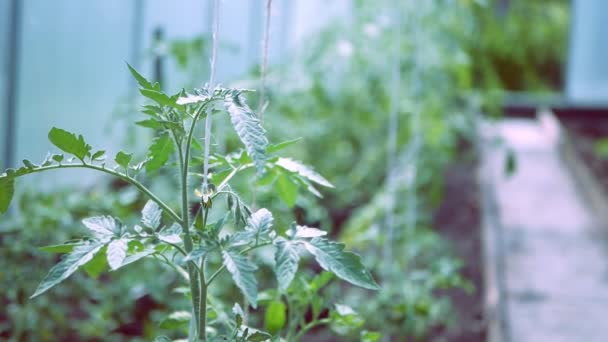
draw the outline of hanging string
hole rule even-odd
[[[270,30],[272,0],[266,0],[265,15],[264,30],[262,42],[262,57],[260,73],[260,98],[258,108],[258,110],[260,121],[263,121],[263,118],[266,107],[266,78],[269,52]]]
[[[393,25],[396,35],[394,45],[393,61],[390,70],[392,77],[390,103],[391,107],[389,115],[387,143],[386,189],[387,193],[385,223],[386,234],[385,236],[386,240],[384,244],[384,264],[383,275],[386,281],[392,275],[391,268],[393,261],[393,251],[395,223],[395,204],[397,180],[396,167],[397,153],[398,116],[400,108],[401,86],[401,12],[399,3],[397,2],[396,8],[393,20]]]
[[[421,107],[416,103],[411,116],[412,154],[408,167],[411,169],[408,179],[407,210],[406,215],[406,226],[410,233],[416,228],[418,217],[417,175],[420,151],[422,143],[422,135],[420,119],[420,115]],[[415,9],[411,8],[410,30],[413,37],[413,61],[414,67],[411,77],[411,85],[413,97],[417,99],[422,97],[420,85],[421,81],[421,71],[423,67],[423,62],[420,56],[422,47],[420,34],[424,34],[419,29],[419,24],[422,15],[426,15],[428,8],[428,3],[423,3],[415,4],[410,3],[411,6],[415,6]]]
[[[210,61],[210,78],[207,86],[209,94],[212,95],[215,87],[215,78],[218,43],[218,37],[220,25],[220,0],[214,0],[213,15],[212,46],[212,53]],[[203,191],[208,193],[208,181],[209,159],[212,124],[212,107],[210,106],[207,112],[205,120],[205,135],[204,150]]]
[[[263,117],[267,106],[266,99],[266,79],[268,59],[269,52],[270,30],[271,13],[272,5],[272,0],[266,0],[263,38],[261,43],[262,47],[262,51],[260,73],[260,97],[258,107],[258,116],[261,122],[263,122]],[[257,206],[257,187],[254,183],[252,194],[252,206],[255,210]]]

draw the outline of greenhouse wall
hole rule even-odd
[[[154,31],[161,30],[165,39],[186,39],[202,34],[209,34],[211,23],[211,1],[183,0],[172,2],[156,0],[134,0],[83,1],[61,0],[54,1],[33,0],[21,2],[19,65],[16,83],[16,126],[12,146],[13,154],[21,157],[12,164],[26,158],[35,161],[52,149],[45,135],[53,125],[75,132],[87,132],[87,137],[92,146],[107,146],[111,156],[124,142],[122,122],[115,119],[125,115],[125,105],[133,101],[136,89],[125,65],[126,61],[151,78],[154,74],[154,57],[159,51],[154,51]],[[218,81],[225,82],[247,74],[260,59],[263,16],[263,1],[259,0],[224,1],[222,12],[220,58],[224,62],[219,66]],[[322,27],[332,16],[348,14],[348,1],[304,1],[276,0],[273,6],[270,49],[270,61],[276,63],[308,35]],[[18,2],[0,1],[0,58],[3,66],[0,99],[1,116],[0,125],[4,136],[7,114],[5,89],[10,86],[7,74],[9,59],[7,44],[12,34],[8,27],[11,5]],[[170,63],[163,63],[164,89],[177,91],[176,86],[184,83],[185,76],[175,71],[176,66]],[[52,183],[92,181],[92,175],[75,177],[62,175]],[[1,139],[0,146],[4,152],[5,139]],[[201,60],[202,65],[207,65],[209,60]],[[2,160],[8,159],[3,151]]]

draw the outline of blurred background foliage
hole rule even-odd
[[[236,188],[256,187],[256,202],[282,214],[276,225],[286,226],[292,219],[327,230],[361,254],[365,262],[382,281],[382,291],[376,296],[330,281],[325,292],[358,310],[361,320],[356,329],[342,329],[336,320],[329,328],[351,341],[362,325],[390,336],[410,336],[423,339],[459,322],[452,312],[449,288],[469,295],[482,290],[463,274],[463,264],[449,241],[439,235],[433,218],[444,200],[445,170],[455,162],[475,164],[475,119],[482,108],[498,104],[503,91],[547,91],[561,88],[569,22],[569,2],[564,0],[523,1],[439,0],[402,2],[401,8],[395,10],[393,0],[353,1],[352,17],[334,21],[307,39],[304,50],[268,70],[266,93],[269,103],[263,119],[273,143],[299,136],[303,139],[288,148],[289,153],[313,167],[336,185],[334,191],[325,191],[322,199],[298,195],[295,180],[271,174],[260,182],[242,179]],[[94,276],[81,272],[49,294],[32,301],[27,299],[57,256],[32,247],[60,243],[79,235],[81,218],[95,214],[113,213],[127,222],[135,219],[144,203],[134,192],[115,183],[99,182],[89,189],[67,189],[44,193],[33,187],[21,195],[16,215],[1,218],[0,229],[0,308],[0,338],[12,341],[51,341],[61,335],[66,340],[99,341],[148,340],[159,334],[169,334],[178,325],[160,324],[167,314],[178,308],[179,277],[165,267],[149,263],[140,264],[138,272],[103,272]],[[164,58],[186,76],[184,87],[198,85],[206,74],[209,38],[203,35],[194,38],[154,41],[147,58]],[[393,261],[384,261],[382,251],[387,245],[385,230],[388,152],[386,139],[391,109],[396,108],[398,120],[397,168],[395,228]],[[231,151],[238,144],[220,135],[225,124],[218,117],[218,132],[214,142],[218,151]],[[233,82],[238,86],[259,89],[259,68]],[[272,302],[261,300],[262,309],[251,313],[251,320],[262,324],[264,312]],[[400,79],[398,103],[392,107],[396,71]],[[166,194],[170,198],[172,175],[166,175]],[[313,330],[318,342],[327,337],[324,331]],[[132,122],[137,116],[129,111],[120,115]],[[305,302],[300,308],[305,315],[313,304]],[[394,13],[400,10],[402,19],[396,23]],[[278,191],[280,200],[275,199],[268,190]],[[136,141],[135,130],[125,140]],[[253,99],[252,108],[263,106]]]

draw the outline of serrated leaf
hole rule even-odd
[[[286,174],[280,174],[276,181],[276,188],[278,196],[291,208],[296,204],[297,197],[298,193],[298,188],[296,184],[291,181],[290,177]]]
[[[148,160],[145,167],[148,172],[154,171],[160,168],[168,161],[171,154],[174,150],[174,146],[168,134],[164,134],[156,138],[155,137],[153,144],[149,148],[147,156]]]
[[[82,245],[82,242],[77,242],[75,243],[69,243],[56,245],[52,245],[40,247],[38,247],[38,250],[51,253],[69,253],[73,251],[77,246]]]
[[[148,119],[136,122],[135,123],[135,124],[140,126],[157,130],[162,128],[163,127],[161,123],[157,120],[151,119]]]
[[[297,271],[300,258],[298,251],[298,241],[291,241],[280,237],[274,240],[275,250],[275,265],[274,269],[277,280],[278,286],[281,291],[286,291],[294,278]]]
[[[274,153],[284,149],[302,140],[302,138],[298,138],[294,139],[285,141],[275,144],[269,145],[267,149],[267,153]]]
[[[183,260],[185,262],[195,260],[197,260],[204,257],[209,253],[213,251],[217,248],[216,246],[206,245],[201,245],[195,249],[190,252]]]
[[[141,222],[145,226],[153,229],[157,229],[160,225],[161,221],[162,211],[156,202],[152,201],[153,200],[148,200],[141,212],[142,215]]]
[[[179,224],[175,223],[171,226],[163,230],[158,234],[158,238],[162,241],[172,244],[177,244],[181,242],[181,238],[180,235],[182,232],[182,228]]]
[[[118,239],[110,242],[108,246],[107,253],[107,261],[111,269],[112,270],[116,270],[122,266],[127,253],[128,245],[128,240],[122,239]]]
[[[6,176],[0,178],[0,214],[5,213],[8,209],[12,200],[14,193],[14,178]]]
[[[144,96],[152,100],[162,106],[168,106],[176,109],[183,112],[185,108],[181,105],[176,103],[176,99],[167,95],[160,91],[149,89],[140,89],[140,93]]]
[[[131,65],[127,63],[128,68],[130,72],[136,80],[141,87],[145,89],[152,89],[154,88],[151,82],[150,82],[144,77],[135,70]]]
[[[71,154],[75,156],[79,159],[83,161],[90,153],[92,147],[85,142],[82,135],[76,136],[76,134],[68,132],[68,131],[54,127],[49,131],[48,136],[49,140],[57,147],[63,151]]]
[[[347,252],[343,251],[345,244],[335,242],[324,238],[314,238],[309,241],[302,241],[306,249],[311,253],[322,268],[333,273],[340,278],[352,284],[365,288],[375,290],[379,288],[369,272],[365,268],[361,262],[359,256],[351,252]]]
[[[237,286],[242,292],[247,300],[253,308],[257,308],[257,282],[254,273],[257,269],[257,266],[248,260],[246,256],[242,255],[237,250],[223,250],[223,260],[227,270],[231,273],[232,278]]]
[[[232,93],[226,96],[224,103],[225,107],[230,115],[231,121],[240,139],[243,143],[248,154],[254,162],[258,176],[263,174],[266,161],[266,150],[268,143],[265,131],[259,119],[246,103],[244,98],[239,94]]]
[[[157,251],[155,249],[151,248],[128,256],[124,259],[122,264],[121,267],[123,267],[127,265],[135,262],[150,255],[155,254]]]
[[[67,278],[72,274],[80,267],[92,260],[95,255],[99,252],[104,245],[100,243],[91,243],[76,247],[70,254],[65,255],[59,263],[52,267],[48,274],[40,284],[31,298],[37,297],[59,283]]]
[[[128,154],[122,151],[119,151],[116,155],[114,159],[117,164],[125,169],[128,168],[129,164],[132,159],[132,154]]]
[[[93,234],[97,239],[102,240],[110,238],[114,236],[119,237],[122,230],[122,223],[118,220],[112,217],[108,216],[98,216],[96,217],[91,217],[83,219],[82,222]]]
[[[246,229],[251,231],[255,233],[256,241],[262,235],[269,233],[272,227],[273,221],[273,217],[270,211],[265,208],[261,208],[251,215],[248,220]]]
[[[326,179],[315,171],[309,166],[297,161],[290,158],[284,158],[280,157],[275,164],[286,170],[296,173],[305,178],[313,182],[326,187],[333,188],[333,185]]]
[[[289,236],[294,239],[301,238],[311,238],[320,237],[328,234],[327,233],[327,232],[320,230],[321,229],[305,226],[301,226],[297,225],[299,226],[295,226],[295,231],[293,230],[289,230],[285,233]]]

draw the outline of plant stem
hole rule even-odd
[[[324,318],[326,319],[317,320],[310,322],[303,327],[302,328],[295,336],[293,340],[294,341],[299,341],[308,331],[317,326],[330,323],[330,319],[328,318]]]
[[[193,250],[193,242],[190,234],[188,184],[188,161],[184,157],[183,147],[181,143],[173,133],[173,136],[178,153],[181,181],[181,196],[182,202],[181,206],[182,214],[182,230],[184,233],[184,248],[188,254]],[[196,337],[190,335],[190,339],[196,338],[197,340],[204,339],[205,330],[201,330],[199,324],[201,315],[200,310],[201,295],[200,286],[201,285],[199,276],[202,272],[197,266],[194,261],[189,261],[187,264],[191,294],[191,299],[193,315],[193,319],[195,320],[197,329],[196,333]],[[191,131],[189,135],[191,138]]]
[[[149,198],[156,203],[176,221],[181,224],[182,220],[180,216],[176,213],[164,202],[141,183],[128,175],[100,166],[91,164],[81,163],[83,164],[63,164],[40,167],[29,170],[27,174],[42,172],[56,169],[71,168],[81,168],[90,169],[109,174],[122,180],[132,185]]]

